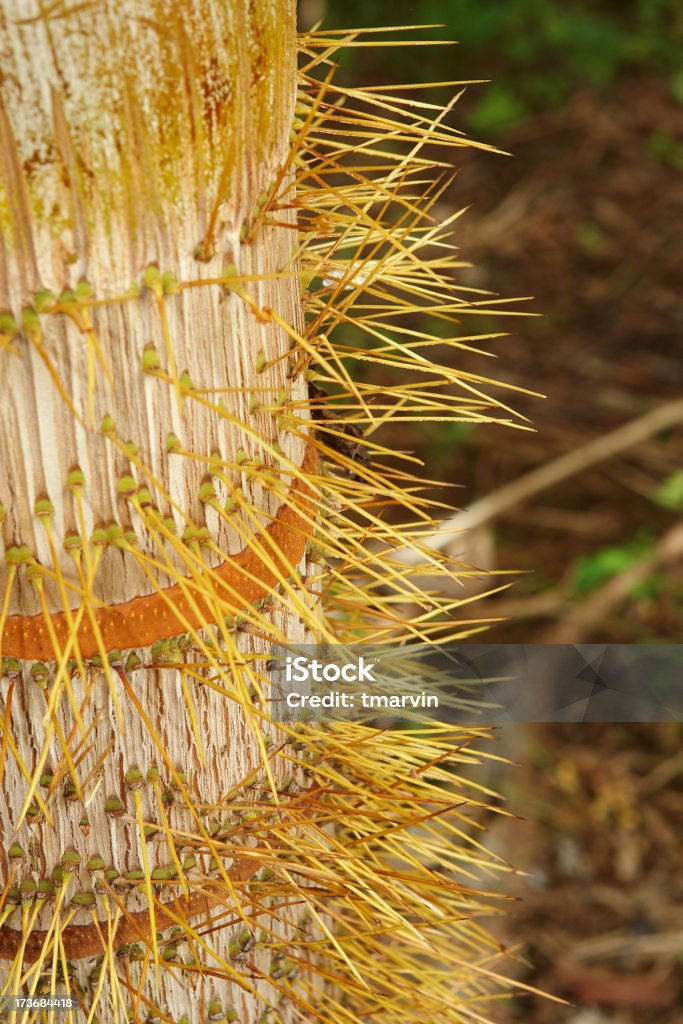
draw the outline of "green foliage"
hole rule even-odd
[[[652,533],[648,530],[640,530],[637,535],[622,544],[605,547],[578,560],[575,566],[572,581],[572,589],[577,596],[583,596],[598,588],[612,578],[624,572],[646,555],[652,544]],[[637,596],[652,596],[649,587],[647,595],[641,592],[639,587]]]
[[[679,470],[669,475],[662,483],[656,491],[653,498],[654,502],[661,507],[671,511],[678,511],[683,509],[683,470]]]
[[[605,241],[605,233],[601,227],[596,223],[592,221],[583,221],[578,223],[575,232],[576,239],[580,247],[589,254],[598,252]]]
[[[672,95],[681,104],[683,104],[683,69],[680,69],[671,76],[670,83]]]
[[[475,107],[468,118],[468,127],[476,134],[493,134],[510,124],[523,119],[528,112],[528,108],[521,98],[514,95],[505,85],[498,85],[494,83],[488,87],[485,94]]]
[[[339,28],[385,24],[436,24],[444,27],[429,32],[429,38],[456,39],[463,45],[455,48],[406,49],[397,60],[397,50],[378,51],[372,60],[378,77],[420,81],[479,78],[495,80],[469,108],[469,128],[478,133],[491,133],[532,113],[559,105],[577,88],[606,86],[620,72],[630,70],[657,71],[669,75],[673,94],[683,103],[683,8],[676,0],[567,0],[416,0],[393,0],[390,17],[384,0],[327,0],[325,27]],[[349,51],[349,66],[364,60],[364,72],[367,76],[366,51]]]
[[[648,150],[652,156],[661,162],[679,170],[683,169],[683,144],[676,138],[668,132],[656,131],[648,138]]]

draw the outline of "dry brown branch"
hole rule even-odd
[[[423,542],[424,553],[404,550],[395,556],[403,565],[416,565],[424,562],[431,552],[444,550],[452,541],[454,532],[474,529],[494,519],[503,513],[562,481],[639,444],[647,438],[683,423],[683,399],[678,399],[659,406],[647,413],[542,465],[475,502],[467,509],[443,521],[438,530]]]

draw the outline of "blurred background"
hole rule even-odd
[[[533,420],[535,432],[426,423],[404,443],[426,459],[429,475],[460,486],[443,490],[443,499],[464,507],[508,487],[498,513],[445,550],[492,572],[524,569],[511,588],[478,604],[480,614],[500,620],[475,640],[496,643],[669,643],[683,640],[683,274],[683,6],[676,0],[327,0],[300,0],[300,27],[350,28],[386,25],[445,25],[412,35],[458,41],[457,47],[362,49],[345,55],[340,74],[359,85],[487,79],[489,83],[469,86],[454,110],[453,124],[511,156],[456,150],[458,178],[441,200],[443,217],[467,205],[454,239],[472,265],[459,281],[507,297],[535,297],[523,306],[540,317],[479,320],[481,332],[511,331],[488,345],[496,361],[465,352],[458,365],[544,394],[545,400],[520,397],[514,405]],[[512,877],[508,893],[522,898],[503,927],[503,938],[520,948],[519,978],[569,999],[566,1008],[531,996],[498,1010],[499,1021],[535,1024],[682,1024],[683,1015],[683,734],[679,725],[577,725],[506,726],[495,752],[510,754],[519,763],[493,780],[518,818],[496,820],[489,842],[527,876]]]

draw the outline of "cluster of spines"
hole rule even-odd
[[[453,221],[437,223],[434,209],[448,182],[422,147],[467,144],[430,105],[375,90],[343,89],[314,76],[338,47],[355,39],[312,33],[302,39],[304,62],[288,161],[241,227],[240,242],[250,245],[264,222],[284,224],[277,211],[291,202],[288,174],[295,168],[298,220],[292,260],[280,273],[299,278],[308,322],[302,335],[250,296],[250,281],[230,265],[216,281],[179,282],[173,273],[151,265],[124,296],[99,301],[87,281],[57,297],[41,291],[19,325],[9,312],[0,313],[0,344],[11,356],[21,333],[51,366],[41,333],[41,316],[67,315],[89,343],[91,376],[108,368],[89,313],[101,301],[135,302],[146,288],[160,305],[186,287],[218,286],[246,303],[260,321],[276,320],[290,334],[289,377],[304,375],[332,390],[325,422],[313,417],[316,402],[294,402],[255,386],[248,389],[250,413],[271,413],[277,428],[301,438],[320,453],[319,468],[304,475],[322,511],[300,510],[311,534],[307,552],[318,567],[304,584],[322,601],[295,600],[303,580],[285,573],[274,595],[277,605],[292,610],[326,640],[460,638],[484,626],[480,619],[452,621],[462,602],[425,593],[412,573],[394,563],[392,552],[406,546],[423,552],[425,571],[466,577],[476,570],[432,554],[424,543],[439,511],[412,457],[393,451],[373,436],[386,422],[455,420],[525,426],[509,407],[486,393],[486,381],[432,361],[433,347],[470,348],[498,335],[458,334],[458,324],[496,308],[496,299],[453,288],[451,275],[460,265],[446,238]],[[307,783],[265,788],[264,806],[246,808],[234,829],[268,864],[244,886],[238,916],[254,914],[255,924],[237,931],[224,972],[236,981],[255,944],[271,950],[270,979],[312,1019],[349,1024],[378,1011],[386,1024],[413,1019],[478,1020],[487,989],[506,986],[493,969],[503,950],[472,919],[491,907],[475,890],[478,876],[506,867],[479,847],[469,814],[492,798],[487,792],[453,795],[454,767],[477,759],[468,744],[485,738],[438,727],[399,736],[400,743],[365,726],[289,728],[291,744],[280,754]],[[83,660],[55,652],[57,665],[33,662],[30,677],[45,690],[87,670],[126,674],[150,665],[184,667],[187,650],[204,659],[217,687],[235,660],[234,630],[245,625],[277,641],[268,608],[224,609],[216,631],[186,631],[147,650],[105,651]],[[119,439],[111,416],[99,428],[132,467],[115,482],[134,519],[157,528],[160,548],[168,544],[197,580],[203,551],[219,556],[204,525],[188,521],[150,477],[133,441]],[[226,516],[244,512],[246,545],[259,541],[234,473],[248,473],[291,504],[287,485],[303,473],[246,421],[238,425],[264,452],[254,459],[240,448],[231,460],[217,454],[208,461],[198,500]],[[96,898],[121,886],[176,890],[193,883],[194,852],[181,861],[121,878],[100,862],[89,862],[95,891],[72,895],[73,910],[88,911]],[[199,401],[219,416],[230,416],[222,399],[204,393],[176,363],[166,338],[162,347],[149,342],[141,354],[141,371],[173,386],[180,401]],[[37,882],[27,876],[0,898],[0,920],[40,900],[64,897],[75,866],[67,850],[51,875]],[[130,524],[113,523],[63,539],[77,562],[85,546],[96,565],[96,551],[112,544],[136,558],[137,534]],[[285,949],[258,922],[279,913],[267,900],[301,904],[318,929]],[[183,943],[196,947],[200,938],[189,921],[153,938],[156,963],[172,971]],[[374,465],[353,467],[334,441],[347,422],[363,425]],[[213,873],[235,852],[219,821],[221,808],[213,808],[202,837]],[[10,577],[23,568],[35,579],[51,574],[21,542],[5,552]],[[405,376],[388,387],[354,381],[347,365],[353,359]],[[451,339],[426,334],[410,319],[423,309],[456,332]],[[115,951],[121,961],[149,965],[149,948],[131,941]],[[26,816],[38,821],[45,810],[39,787],[54,782],[44,765]],[[217,999],[207,1005],[208,1020],[234,1022],[237,1012]],[[116,970],[107,950],[91,972],[95,993],[103,970]],[[170,433],[167,455],[199,458]],[[66,484],[77,499],[87,481],[76,466]],[[47,495],[36,504],[35,515],[48,527],[53,510]],[[409,600],[422,610],[413,622],[405,622],[396,606]],[[126,813],[122,796],[111,794],[104,807],[109,815]],[[1,666],[10,683],[25,666],[10,657]],[[260,672],[247,666],[254,696],[263,690]],[[125,783],[133,800],[144,780],[130,773]],[[248,687],[225,694],[252,708]],[[228,500],[217,505],[215,480],[230,487]],[[68,966],[53,960],[53,976],[68,982]],[[168,828],[169,846],[180,848],[187,837]],[[221,598],[208,579],[206,597],[221,611]],[[408,525],[390,519],[393,508],[412,513]],[[269,365],[261,351],[252,367],[257,378]],[[161,826],[140,819],[146,842]],[[413,984],[418,963],[423,976],[417,1004]],[[447,880],[445,872],[461,872],[470,885]],[[346,331],[363,332],[362,345],[345,340]],[[223,896],[223,915],[235,917],[235,907]],[[91,599],[91,579],[83,581],[83,598]],[[273,1024],[278,1014],[272,1005],[263,1018]],[[288,985],[303,973],[299,994]],[[402,154],[383,141],[405,144]],[[67,769],[63,785],[77,785]],[[175,789],[189,799],[182,780]]]

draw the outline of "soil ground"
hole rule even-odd
[[[506,806],[521,817],[492,821],[487,845],[510,861],[521,874],[511,880],[507,893],[518,898],[500,927],[503,939],[520,950],[518,979],[569,1001],[566,1007],[532,995],[517,998],[498,1010],[495,1019],[506,1024],[683,1024],[683,876],[681,872],[681,838],[683,834],[683,757],[680,725],[585,725],[544,725],[517,727],[515,734],[501,737],[502,744],[512,749],[519,766],[507,769],[495,783],[506,792]]]
[[[534,420],[536,434],[481,427],[460,444],[442,443],[434,431],[423,438],[431,467],[438,458],[438,475],[467,488],[456,495],[462,506],[539,465],[681,394],[683,306],[679,285],[683,257],[681,160],[670,140],[683,138],[683,107],[673,99],[666,83],[655,78],[618,81],[606,95],[580,91],[563,110],[527,121],[496,140],[513,158],[473,155],[467,160],[448,200],[452,207],[473,204],[458,227],[458,244],[475,265],[462,282],[506,295],[536,296],[528,306],[543,317],[513,322],[514,336],[498,342],[496,370],[502,379],[543,392],[547,399],[522,399],[514,404]],[[498,1020],[519,1024],[682,1024],[683,1012],[683,733],[680,725],[545,725],[521,727],[501,740],[520,764],[496,781],[505,789],[509,807],[526,819],[495,825],[490,839],[501,853],[529,875],[515,879],[510,892],[521,898],[504,931],[524,953],[519,978],[570,1000],[566,1007],[530,996],[498,1010]],[[574,477],[497,520],[488,540],[492,567],[530,570],[509,593],[487,601],[481,612],[511,618],[476,639],[502,643],[547,641],[581,597],[574,584],[579,567],[602,549],[641,543],[650,549],[676,522],[677,515],[652,501],[661,482],[683,466],[683,435],[679,427]],[[568,642],[680,642],[683,631],[683,576],[680,557],[647,586],[600,610],[590,629],[565,638]],[[481,374],[491,368],[481,357],[469,356],[458,364]]]

